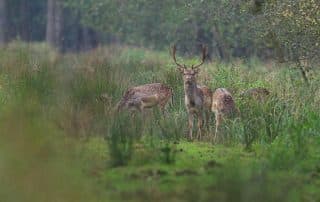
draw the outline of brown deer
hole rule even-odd
[[[229,116],[231,115],[238,114],[240,113],[238,109],[236,108],[235,103],[232,96],[230,92],[224,88],[220,88],[216,89],[212,96],[212,102],[211,111],[215,113],[215,129],[214,142],[215,142],[217,137],[220,126],[224,118]]]
[[[158,106],[161,110],[163,113],[169,100],[172,99],[173,94],[171,88],[163,84],[159,83],[150,83],[152,84],[147,84],[129,88],[125,93],[124,95],[118,103],[117,106],[117,111],[119,111],[123,109],[128,109],[134,111],[144,112],[146,110],[144,109],[152,108]]]
[[[258,88],[251,88],[240,93],[240,96],[243,98],[253,98],[253,99],[258,101],[261,102],[265,101],[268,97],[270,95],[270,91],[268,89],[260,87],[256,87]]]
[[[202,85],[197,85],[197,86],[202,92],[204,96],[204,113],[205,119],[204,124],[209,130],[209,120],[212,112],[211,111],[212,99],[212,95],[213,93],[211,89],[206,86]]]
[[[176,52],[176,47],[174,44],[172,52],[173,59],[178,68],[178,69],[183,76],[184,85],[185,101],[185,105],[187,109],[188,113],[189,137],[192,141],[194,118],[197,117],[198,121],[197,127],[198,126],[197,136],[200,140],[202,135],[203,121],[204,120],[203,115],[205,112],[207,115],[207,121],[208,123],[209,114],[211,106],[212,92],[208,87],[204,86],[198,86],[196,80],[196,76],[200,71],[199,67],[204,63],[206,57],[207,51],[206,47],[203,46],[202,51],[202,59],[201,63],[197,65],[192,65],[189,69],[186,65],[182,65],[177,62],[175,54]]]

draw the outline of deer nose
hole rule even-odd
[[[186,79],[185,82],[187,84],[191,84],[192,82],[192,80],[190,79]]]

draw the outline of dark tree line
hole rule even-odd
[[[64,6],[64,1],[58,0],[32,0],[34,1],[26,0],[0,0],[0,44],[5,44],[13,40],[20,40],[28,42],[37,41],[46,41],[46,42],[60,51],[77,51],[90,49],[98,44],[99,36],[93,29],[84,26],[80,23],[79,16],[77,16],[69,9]]]
[[[320,2],[313,0],[286,0],[280,1],[270,0],[157,0],[70,0],[65,0],[65,5],[80,13],[81,23],[101,31],[109,37],[123,43],[167,50],[171,43],[176,43],[180,46],[179,50],[196,53],[203,43],[209,47],[209,52],[212,56],[225,60],[235,57],[244,57],[257,56],[261,58],[277,58],[283,61],[292,61],[303,60],[314,61],[320,53]]]
[[[285,0],[281,1],[269,0],[155,0],[37,0],[0,0],[0,44],[4,44],[12,40],[35,41],[44,41],[61,51],[68,51],[73,50],[78,51],[91,49],[99,43],[119,43],[165,50],[173,43],[177,43],[181,52],[198,53],[202,44],[207,44],[211,58],[219,58],[223,60],[228,60],[233,57],[244,57],[257,56],[261,58],[277,58],[283,61],[292,61],[300,65],[301,60],[315,61],[320,53],[320,2],[313,0]]]
[[[4,0],[0,0],[0,45],[4,44],[6,41],[6,1]]]

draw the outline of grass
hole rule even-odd
[[[225,87],[232,91],[241,113],[240,118],[229,120],[226,126],[222,143],[214,145],[208,140],[188,142],[186,137],[187,127],[187,115],[184,105],[183,87],[181,78],[168,54],[133,47],[102,47],[87,53],[59,55],[43,44],[27,44],[16,42],[0,50],[0,178],[3,183],[0,187],[0,197],[6,201],[186,201],[320,201],[319,189],[320,185],[320,157],[319,116],[320,84],[316,77],[307,85],[302,82],[299,72],[289,66],[279,66],[275,63],[265,64],[254,59],[246,61],[236,60],[228,64],[217,62],[207,63],[201,69],[198,81],[212,88]],[[172,87],[174,91],[173,106],[169,107],[168,116],[164,117],[156,110],[143,121],[139,115],[133,119],[125,114],[116,115],[113,109],[117,102],[128,87],[150,82],[162,82]],[[266,87],[272,92],[271,97],[263,103],[240,97],[241,91],[253,87]],[[104,103],[98,98],[104,93],[111,99]],[[206,135],[211,136],[214,130],[213,120]],[[187,63],[191,63],[197,59],[187,59]]]
[[[204,201],[210,201],[214,199],[221,201],[283,201],[301,201],[307,194],[309,190],[302,188],[306,181],[311,180],[309,173],[297,172],[293,171],[289,172],[283,169],[275,170],[270,166],[266,157],[259,156],[258,154],[245,152],[241,146],[228,148],[223,146],[219,146],[212,148],[212,145],[207,143],[200,143],[181,142],[175,147],[178,151],[175,164],[167,164],[155,163],[142,166],[136,166],[132,165],[127,167],[115,168],[102,172],[102,180],[115,198],[122,198],[122,200],[145,201],[153,200],[166,201],[191,201],[195,200]]]

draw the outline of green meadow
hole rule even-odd
[[[183,81],[169,53],[127,46],[110,46],[100,47],[85,53],[71,53],[61,54],[49,48],[43,43],[28,44],[20,42],[12,42],[0,51],[0,199],[7,202],[26,201],[34,202],[53,201],[154,201],[223,201],[320,201],[320,116],[319,112],[320,94],[320,81],[316,71],[310,72],[308,85],[302,78],[299,70],[290,65],[269,60],[263,61],[253,57],[248,59],[235,59],[225,62],[215,60],[207,61],[202,67],[196,82],[214,89],[222,87],[230,90],[241,113],[238,118],[227,120],[221,143],[214,144],[210,140],[214,133],[214,113],[202,140],[189,141],[187,137],[187,114],[184,104]],[[124,92],[130,87],[153,82],[161,82],[171,87],[174,93],[173,102],[168,108],[165,116],[155,110],[148,113],[147,117],[133,116],[125,112],[116,113],[114,109]],[[267,100],[261,102],[240,96],[241,92],[252,87],[263,87],[269,89],[271,93]],[[199,63],[199,57],[190,58],[179,56],[178,60],[188,64]],[[102,94],[107,95],[107,100],[100,99]]]

